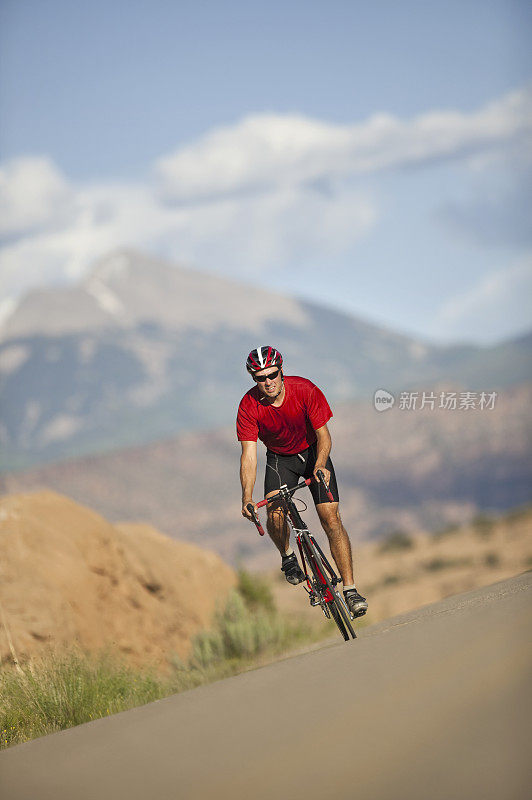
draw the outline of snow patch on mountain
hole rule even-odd
[[[103,282],[111,282],[114,280],[126,277],[131,265],[131,259],[127,252],[118,252],[102,260],[92,271],[92,277],[98,279]]]
[[[19,301],[12,297],[7,297],[0,301],[0,329],[16,311]]]
[[[86,290],[96,301],[101,309],[114,316],[120,316],[125,314],[125,309],[123,304],[120,300],[102,280],[93,275],[90,280],[86,285]]]

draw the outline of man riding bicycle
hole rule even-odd
[[[332,556],[342,577],[344,596],[349,609],[354,617],[365,615],[368,606],[366,599],[359,594],[354,583],[350,541],[339,514],[339,497],[334,468],[330,457],[331,439],[327,423],[333,415],[325,397],[318,387],[306,378],[283,375],[281,354],[272,346],[263,346],[251,351],[245,365],[256,385],[245,394],[239,405],[237,417],[237,435],[242,447],[240,474],[242,489],[242,513],[245,518],[253,519],[246,505],[253,502],[252,497],[257,471],[257,439],[261,440],[267,448],[267,458],[264,487],[265,497],[273,495],[284,485],[293,486],[303,477],[316,479],[309,485],[321,524],[328,538]],[[289,528],[282,509],[272,503],[268,508],[267,531],[281,553],[282,561],[281,569],[289,583],[296,585],[306,579],[289,542]],[[316,475],[318,470],[322,471],[334,501],[329,501],[323,488]]]

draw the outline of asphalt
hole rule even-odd
[[[532,797],[530,644],[532,577],[528,574],[449,599],[362,630],[358,639],[349,643],[338,642],[223,681],[9,749],[0,755],[0,797],[12,800],[159,800],[224,798],[352,800],[522,800]]]

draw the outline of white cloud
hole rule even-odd
[[[282,188],[263,196],[242,199],[233,196],[219,198],[216,203],[167,206],[149,187],[109,185],[91,187],[77,192],[77,217],[67,227],[22,238],[4,247],[0,254],[0,295],[17,295],[28,286],[81,277],[93,261],[117,247],[134,247],[182,261],[194,262],[215,270],[224,269],[232,274],[250,277],[268,265],[282,267],[294,260],[329,256],[347,251],[373,224],[377,213],[372,202],[352,191],[337,193],[331,197],[311,189]]]
[[[528,89],[511,93],[473,113],[447,112],[431,112],[405,122],[388,114],[377,114],[359,125],[329,125],[300,116],[265,114],[250,116],[235,125],[215,130],[191,145],[181,148],[156,162],[156,173],[164,197],[169,201],[184,203],[232,194],[264,192],[274,187],[299,185],[323,179],[327,180],[469,155],[474,158],[500,148],[530,148],[530,136],[532,132],[532,91]]]
[[[336,255],[345,252],[371,228],[376,216],[376,210],[371,202],[351,192],[338,194],[330,198],[315,192],[287,187],[265,195],[244,199],[231,197],[209,204],[194,206],[180,211],[160,241],[165,252],[204,264],[250,276],[267,267],[282,267],[298,261]]]
[[[132,247],[239,276],[253,277],[268,267],[281,269],[299,264],[332,263],[333,258],[352,254],[358,242],[374,227],[379,214],[373,198],[359,189],[356,176],[449,158],[479,158],[486,153],[525,152],[531,124],[531,91],[523,90],[506,96],[473,113],[433,112],[406,121],[381,113],[357,125],[330,125],[300,116],[267,114],[251,116],[230,127],[215,130],[198,141],[163,158],[154,165],[152,178],[143,184],[103,183],[75,186],[46,158],[17,159],[4,165],[0,171],[1,209],[6,240],[0,252],[0,295],[15,297],[31,286],[78,279],[96,259],[119,247]]]
[[[9,243],[0,250],[0,295],[16,295],[32,286],[79,279],[93,261],[110,251],[123,245],[149,247],[151,233],[156,225],[162,225],[168,214],[164,209],[155,207],[150,191],[144,187],[105,185],[99,185],[77,190],[73,206],[75,213],[67,225],[57,225]]]
[[[436,317],[436,326],[442,334],[449,337],[459,335],[466,337],[474,337],[478,330],[486,329],[486,323],[494,332],[493,341],[502,337],[514,335],[518,329],[530,329],[532,301],[532,254],[518,260],[507,268],[492,272],[482,277],[475,286],[457,295],[442,305]]]
[[[47,157],[28,157],[11,160],[0,169],[0,236],[16,236],[67,221],[70,216],[74,193],[58,169]]]

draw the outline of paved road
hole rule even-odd
[[[531,574],[458,596],[366,629],[355,643],[339,643],[149,705],[12,748],[0,755],[0,797],[13,800],[172,800],[300,798],[382,800],[524,800],[532,795],[530,759]]]

